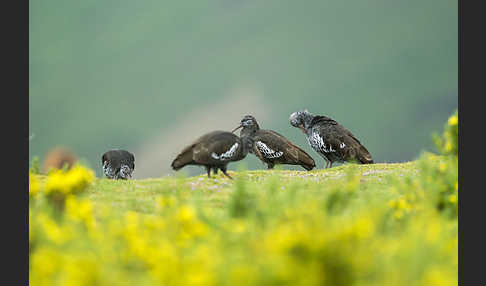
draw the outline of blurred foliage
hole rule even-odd
[[[39,158],[38,156],[34,156],[31,161],[30,165],[29,172],[35,174],[40,174],[40,167]]]
[[[453,155],[458,156],[458,111],[456,110],[453,115],[450,116],[447,122],[444,127],[444,130],[442,136],[437,135],[439,134],[434,134],[433,137],[436,148],[444,155]]]

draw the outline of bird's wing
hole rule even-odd
[[[254,142],[254,149],[256,149],[260,152],[262,156],[269,159],[278,158],[282,156],[287,150],[290,146],[289,142],[286,138],[279,134],[273,131],[269,130],[262,130],[256,134],[253,138]]]
[[[338,153],[336,154],[345,160],[357,159],[362,160],[358,157],[362,156],[359,154],[363,153],[363,155],[369,154],[362,144],[360,142],[350,131],[345,128],[341,126],[337,125],[330,128],[326,134],[325,140],[330,146],[329,151]]]
[[[328,146],[327,147],[328,151],[334,153],[335,153],[339,156],[337,157],[345,158],[349,152],[353,148],[355,144],[348,139],[350,137],[341,137],[335,136],[337,137],[333,137],[327,138],[326,142]]]
[[[257,146],[257,144],[254,144],[253,146],[254,154],[263,162],[261,163],[265,163],[265,159],[263,154],[262,154]]]
[[[281,142],[285,142],[285,147],[289,153],[289,154],[293,154],[297,157],[298,153],[302,153],[306,155],[308,157],[310,157],[304,150],[288,139],[280,134],[274,131],[270,130],[267,130],[271,133],[278,137],[283,141]]]
[[[359,160],[362,163],[373,163],[373,160],[371,155],[364,145],[360,143],[360,141],[348,130],[343,127],[344,131],[345,130],[343,138],[344,142],[348,141],[352,147],[354,149],[348,151],[348,157],[351,158]]]
[[[344,134],[340,130],[336,128],[336,125],[327,125],[321,127],[317,129],[313,136],[317,136],[320,142],[319,146],[321,150],[325,153],[334,153],[340,157],[344,155],[346,150],[353,144],[347,139],[344,138],[347,136],[341,136]]]
[[[215,140],[213,141],[205,142],[201,142],[194,147],[193,152],[193,157],[194,161],[201,163],[212,164],[218,164],[229,161],[236,155],[241,147],[240,141],[232,140]]]
[[[284,157],[284,162],[288,163],[292,162],[292,163],[301,165],[305,168],[309,170],[315,167],[315,162],[313,158],[306,152],[298,146],[280,134],[274,131],[270,130],[264,130],[266,139],[265,143],[271,148],[282,152]],[[258,135],[256,138],[258,139]]]

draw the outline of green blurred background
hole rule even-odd
[[[134,178],[158,177],[174,173],[169,167],[171,161],[183,147],[209,130],[232,130],[246,113],[254,115],[262,128],[273,129],[298,144],[314,158],[321,169],[325,162],[308,145],[302,133],[289,125],[289,113],[306,108],[312,113],[330,116],[352,131],[369,150],[376,162],[396,162],[414,160],[422,149],[432,149],[431,132],[441,131],[444,123],[457,106],[458,94],[458,1],[443,0],[299,1],[216,0],[212,1],[75,1],[45,0],[29,2],[29,131],[33,138],[29,142],[29,157],[39,156],[42,161],[47,151],[56,146],[66,146],[87,162],[101,176],[101,154],[109,149],[120,148],[132,151],[136,157]],[[264,167],[252,154],[242,163],[251,169]],[[201,167],[189,167],[181,171],[189,175],[205,173]],[[230,169],[235,170],[239,164],[231,163]],[[286,165],[283,169],[302,169]]]

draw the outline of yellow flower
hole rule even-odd
[[[55,170],[50,173],[47,179],[46,188],[45,190],[46,194],[57,193],[61,194],[66,195],[78,192],[83,190],[88,184],[92,182],[95,177],[93,171],[85,168],[79,165],[77,165],[67,171],[61,170]]]
[[[42,227],[42,228],[48,239],[56,244],[64,244],[70,237],[70,232],[66,231],[53,220],[45,214],[44,213],[40,213],[37,218],[39,223]]]
[[[375,226],[373,222],[370,218],[361,218],[357,219],[355,227],[356,227],[356,233],[357,231],[359,237],[361,238],[365,238],[368,237],[374,232]]]
[[[458,116],[456,115],[451,116],[448,120],[448,124],[451,126],[456,126],[458,123]]]
[[[443,271],[435,267],[425,272],[423,280],[423,284],[421,285],[433,286],[437,285],[438,286],[442,286],[457,285],[457,281],[453,274],[448,271]]]
[[[58,270],[62,267],[62,263],[61,258],[58,252],[53,249],[42,247],[34,252],[31,258],[31,271],[28,273],[35,274],[39,279],[44,279],[48,281],[50,277],[56,274]],[[38,280],[36,283],[41,284]]]
[[[66,201],[66,212],[68,217],[74,221],[83,222],[88,228],[92,229],[95,224],[95,220],[92,214],[93,208],[90,200],[77,200],[73,195],[69,195]]]
[[[195,217],[195,211],[193,207],[189,206],[182,206],[179,210],[177,214],[177,218],[179,222],[188,222],[192,221]]]
[[[454,195],[450,195],[448,199],[450,200],[448,201],[454,204],[457,203],[457,196],[453,194]]]
[[[89,253],[83,253],[75,257],[71,256],[66,256],[65,261],[62,266],[63,272],[63,276],[60,284],[65,285],[77,286],[88,285],[95,285],[99,284],[100,274],[99,265],[97,265],[97,260],[94,256]]]

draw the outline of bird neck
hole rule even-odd
[[[245,130],[243,129],[240,133],[240,138],[242,142],[243,148],[243,152],[246,154],[251,151],[254,143],[253,136],[256,131],[256,130],[253,132],[246,130],[246,132],[244,132]]]
[[[304,123],[304,128],[307,130],[312,126],[312,122],[315,116],[309,113],[305,113],[304,115],[303,113],[303,118],[302,122]]]
[[[253,137],[257,131],[258,129],[259,131],[259,127],[258,125],[254,125],[252,126],[244,126],[241,131],[240,133],[240,137],[247,137],[245,136]]]

